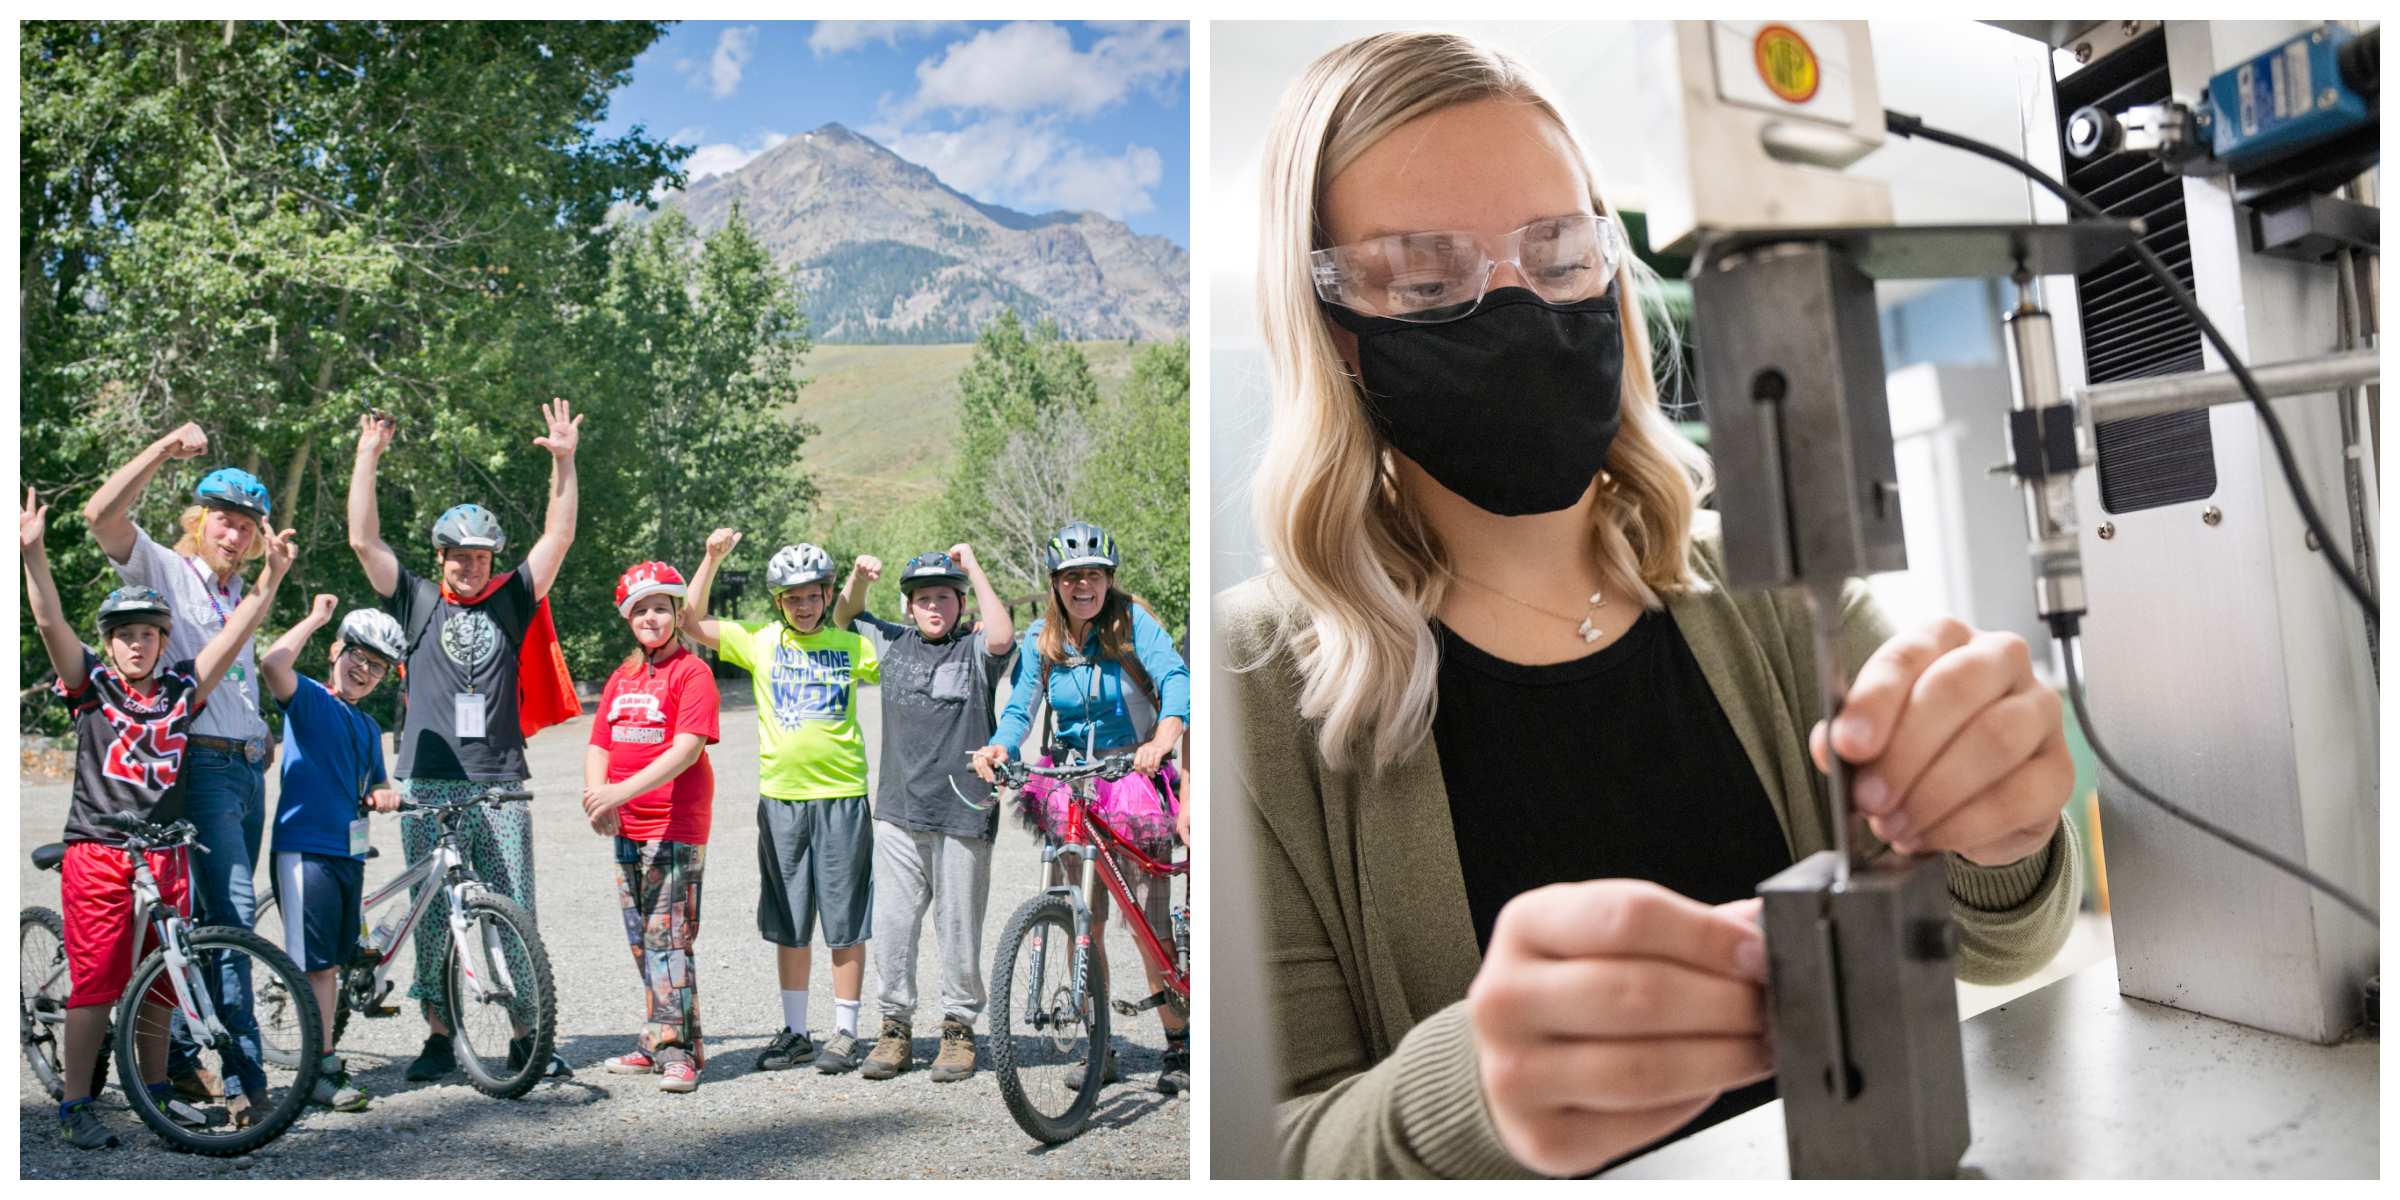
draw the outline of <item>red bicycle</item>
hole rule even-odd
[[[1056,780],[1068,789],[1064,826],[1045,840],[1044,865],[1071,858],[1067,882],[1050,886],[1015,911],[997,947],[994,972],[991,1051],[994,1069],[1004,1101],[1020,1127],[1043,1143],[1058,1144],[1078,1136],[1088,1123],[1104,1085],[1111,1010],[1128,1017],[1165,1003],[1188,1019],[1190,988],[1188,909],[1179,905],[1172,912],[1172,948],[1162,941],[1134,901],[1119,865],[1120,855],[1152,878],[1187,875],[1188,865],[1154,859],[1094,811],[1095,780],[1119,780],[1132,770],[1131,756],[1117,755],[1051,767],[1005,762],[997,765],[1003,785],[1021,789],[1034,775]],[[1142,1002],[1108,1001],[1106,960],[1091,944],[1091,886],[1096,863],[1098,879],[1125,918],[1141,954],[1163,976],[1165,987]]]

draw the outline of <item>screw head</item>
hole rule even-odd
[[[2079,43],[2074,47],[2073,54],[2076,62],[2080,64],[2088,63],[2092,56],[2092,46],[2088,43]]]
[[[2136,35],[2140,31],[2141,21],[2125,21],[2121,23],[2120,30],[2122,36],[2130,38]]]
[[[2321,548],[2321,543],[2314,529],[2304,531],[2304,544],[2307,550],[2314,552]]]
[[[2211,505],[2203,509],[2202,518],[2204,525],[2212,527],[2219,525],[2223,518],[2222,512],[2217,506]]]
[[[2318,107],[2323,108],[2332,108],[2338,104],[2338,96],[2335,90],[2331,88],[2326,88],[2320,93]]]
[[[2113,522],[2104,521],[2097,528],[2097,536],[2103,540],[2110,540],[2115,536],[2116,530]]]

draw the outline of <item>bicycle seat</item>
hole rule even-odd
[[[65,847],[63,843],[51,843],[36,848],[31,854],[31,860],[36,869],[46,871],[59,869],[65,855]]]
[[[377,848],[370,846],[365,851],[363,857],[367,859],[373,859],[379,857],[379,852]]]

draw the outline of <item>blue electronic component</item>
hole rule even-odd
[[[2204,114],[2216,161],[2239,173],[2278,161],[2293,153],[2376,122],[2376,107],[2345,80],[2336,56],[2353,35],[2338,26],[2331,24],[2302,35],[2210,79]]]

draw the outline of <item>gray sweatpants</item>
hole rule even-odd
[[[987,1000],[981,962],[981,937],[990,883],[992,841],[928,832],[917,832],[877,819],[874,842],[874,925],[877,931],[878,998],[883,1016],[913,1023],[917,1006],[916,966],[921,922],[930,901],[933,910],[940,963],[942,1014],[973,1027]]]

